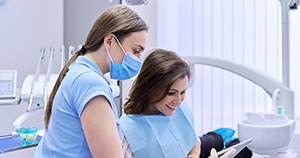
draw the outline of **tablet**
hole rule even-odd
[[[237,149],[236,150],[235,154],[230,157],[233,158],[235,156],[241,151],[251,142],[252,142],[252,138],[250,138],[248,139],[243,141],[239,143],[225,149],[218,152],[217,153],[218,156],[220,156],[228,151],[233,148]]]

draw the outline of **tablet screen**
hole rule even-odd
[[[231,156],[231,158],[235,156],[247,146],[252,140],[252,138],[250,138],[246,140],[232,146],[228,148],[222,150],[218,152],[217,153],[218,157],[219,156],[225,153],[230,150],[230,149],[235,148],[236,150],[235,154]]]

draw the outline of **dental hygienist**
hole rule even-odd
[[[45,133],[35,152],[35,158],[50,157],[80,157],[84,158],[89,157],[100,157],[119,158],[123,157],[120,139],[120,129],[116,121],[118,117],[113,97],[112,91],[103,75],[109,72],[111,78],[119,80],[128,79],[136,75],[140,69],[141,63],[139,60],[140,54],[145,48],[148,27],[142,19],[133,11],[127,7],[122,5],[115,5],[107,10],[96,20],[91,29],[83,46],[67,63],[61,72],[56,82],[49,99],[46,110],[45,117],[45,124],[46,128]]]

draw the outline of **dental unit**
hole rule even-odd
[[[192,69],[196,64],[200,64],[207,65],[220,68],[231,72],[239,75],[249,80],[258,85],[265,90],[268,95],[275,100],[273,100],[273,105],[278,106],[287,106],[287,116],[271,113],[274,114],[273,119],[280,121],[274,123],[279,125],[278,126],[282,125],[282,128],[286,128],[285,133],[279,133],[279,135],[285,134],[286,135],[283,139],[286,139],[280,148],[286,147],[289,143],[294,133],[295,127],[295,123],[297,119],[295,119],[294,102],[294,93],[291,89],[286,87],[281,83],[274,78],[260,71],[248,66],[230,61],[211,57],[188,56],[183,58],[191,65]],[[263,133],[269,134],[278,132],[281,127],[276,128],[276,130],[272,129],[268,126],[261,125],[259,128],[262,132],[260,134],[258,129],[254,129],[256,124],[250,124],[247,130],[242,129],[238,129],[239,132],[244,131],[239,135],[240,141],[242,141],[251,138],[253,138],[253,142],[248,145],[250,146],[256,143],[260,144],[263,142],[263,147],[267,143],[276,144],[276,140],[281,141],[282,139],[278,139],[272,135],[270,140],[264,142],[260,138],[264,138]],[[257,113],[255,118],[260,117],[266,118],[270,113]],[[256,152],[255,148],[249,148],[254,152]],[[254,132],[249,132],[249,128],[253,130]],[[257,137],[252,136],[252,137],[247,136],[253,134]],[[192,77],[191,84],[194,82]],[[246,136],[242,137],[242,134]],[[275,150],[273,153],[277,151]],[[269,153],[268,151],[265,153]],[[267,132],[264,131],[267,130]]]
[[[251,151],[264,157],[281,158],[286,157],[291,158],[295,158],[296,156],[300,156],[291,149],[289,149],[289,145],[294,134],[296,126],[296,122],[300,116],[295,116],[294,91],[288,87],[290,86],[289,79],[290,74],[289,71],[289,61],[290,56],[289,41],[290,38],[289,33],[289,11],[297,9],[298,5],[300,4],[300,0],[280,0],[282,21],[282,57],[282,83],[276,79],[254,68],[238,63],[222,59],[210,57],[189,56],[183,57],[191,66],[194,69],[195,64],[201,64],[219,68],[225,70],[226,70],[243,77],[251,81],[261,87],[268,95],[272,100],[272,111],[269,113],[262,113],[248,112],[243,116],[243,120],[238,123],[238,135],[241,142],[252,137],[253,141],[247,146]],[[194,81],[192,77],[191,83],[192,85]]]
[[[183,57],[193,68],[195,64],[200,64],[207,65],[220,68],[226,70],[227,70],[235,74],[237,74],[247,79],[248,79],[258,85],[265,90],[268,95],[272,98],[276,98],[278,100],[272,101],[277,103],[277,106],[287,106],[287,115],[290,119],[294,119],[295,115],[294,98],[294,94],[293,90],[290,89],[284,86],[284,85],[274,78],[260,71],[249,66],[227,60],[211,57],[189,56],[185,56],[187,57]],[[194,82],[192,78],[191,82]],[[280,92],[280,96],[278,92]]]

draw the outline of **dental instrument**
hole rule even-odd
[[[28,76],[26,77],[22,87],[21,95],[21,99],[25,101],[28,101],[28,106],[27,111],[30,111],[33,103],[35,91],[36,83],[39,82],[41,71],[43,67],[44,63],[45,55],[45,47],[42,47],[40,50],[40,55],[39,59],[38,64],[35,75],[33,76]],[[24,91],[29,90],[30,92],[28,93]],[[29,83],[26,83],[26,81],[29,81]],[[30,84],[30,88],[29,86]]]
[[[61,65],[60,70],[62,70],[65,64],[65,58],[66,60],[65,55],[65,47],[66,46],[62,45],[60,51],[60,53],[61,57],[60,55],[61,59]]]
[[[45,109],[47,104],[48,98],[48,94],[49,96],[48,92],[49,87],[52,89],[53,85],[54,87],[55,80],[52,82],[50,82],[50,77],[52,66],[54,55],[55,49],[52,45],[52,47],[50,47],[50,57],[48,65],[47,71],[44,82],[44,86],[42,87],[44,87],[43,96],[43,104]],[[48,83],[53,83],[51,84],[48,88]],[[56,74],[55,76],[57,76]]]
[[[69,47],[68,56],[68,61],[75,53],[75,47],[70,45]]]

